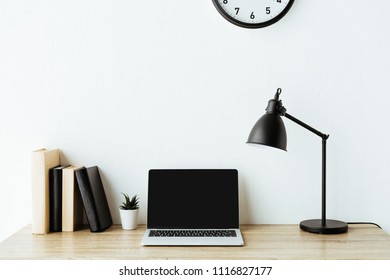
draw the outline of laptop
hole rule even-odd
[[[149,171],[148,186],[148,200],[147,227],[142,240],[142,245],[147,246],[151,245],[158,246],[243,246],[244,242],[239,227],[238,171],[234,169],[153,169]]]

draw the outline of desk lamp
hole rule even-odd
[[[341,221],[326,219],[326,140],[328,139],[329,135],[324,134],[292,116],[286,112],[286,109],[279,98],[282,89],[278,88],[273,100],[269,100],[266,112],[256,123],[252,129],[248,138],[247,143],[264,145],[280,149],[286,151],[287,143],[287,137],[285,127],[281,115],[296,123],[322,138],[322,219],[313,219],[302,221],[300,224],[300,228],[305,231],[313,233],[332,234],[345,233],[348,229],[347,223]]]

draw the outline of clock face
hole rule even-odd
[[[214,5],[223,17],[232,23],[242,27],[251,28],[259,28],[271,25],[281,19],[289,10],[295,0],[213,0]]]

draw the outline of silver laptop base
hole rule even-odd
[[[228,229],[229,231],[231,230],[235,232],[234,236],[173,236],[150,236],[150,231],[159,231],[159,229],[147,229],[144,234],[141,244],[144,246],[243,246],[244,242],[241,233],[239,229]],[[174,231],[182,231],[180,230],[171,230]],[[186,229],[185,231],[192,231]],[[221,231],[226,231],[225,229]],[[192,230],[197,231],[199,230]]]

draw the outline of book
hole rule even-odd
[[[68,166],[62,170],[62,231],[74,231],[80,228],[84,225],[84,211],[80,192],[75,175],[75,170],[79,168],[75,166]]]
[[[108,228],[112,225],[112,220],[108,204],[100,174],[97,166],[87,167],[89,168],[82,167],[76,170],[75,169],[75,173],[78,185],[83,203],[86,216],[91,232],[99,232],[103,231]]]
[[[60,154],[58,149],[49,150],[43,149],[32,151],[31,170],[31,177],[32,199],[32,234],[44,234],[49,232],[49,216],[50,218],[49,209],[49,169],[60,164]]]
[[[49,169],[49,202],[50,208],[49,206],[50,218],[50,232],[62,232],[62,175],[63,169],[67,166],[57,166]]]

